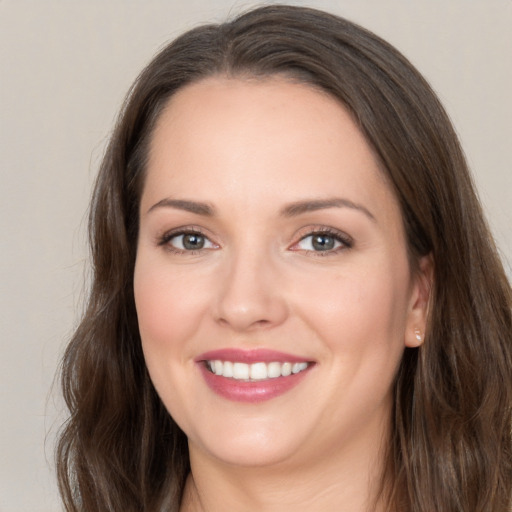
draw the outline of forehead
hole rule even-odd
[[[212,150],[215,142],[227,142],[222,138],[229,135],[230,141],[229,148],[232,153],[238,148],[248,149],[257,147],[260,142],[266,144],[269,152],[278,147],[284,152],[287,143],[293,144],[301,139],[312,141],[308,147],[301,148],[297,145],[293,146],[294,153],[305,152],[312,143],[319,145],[323,139],[326,144],[336,141],[357,142],[357,146],[365,146],[367,151],[372,152],[345,107],[336,99],[322,90],[307,84],[295,82],[283,77],[252,78],[228,78],[220,76],[207,78],[178,90],[170,99],[159,118],[152,139],[150,157],[155,157],[155,151],[169,140],[175,140],[183,144],[192,140]],[[200,135],[206,133],[210,136],[201,140]]]
[[[144,196],[160,193],[207,196],[221,191],[225,195],[231,192],[249,200],[258,190],[278,200],[296,200],[292,195],[327,196],[336,185],[339,193],[355,194],[354,200],[372,202],[379,196],[386,201],[394,201],[377,158],[345,107],[332,96],[309,85],[290,81],[286,78],[244,79],[213,77],[184,87],[171,98],[156,124],[150,146],[147,181]]]

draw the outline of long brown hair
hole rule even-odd
[[[341,18],[312,9],[288,6],[267,6],[247,13],[230,22],[192,29],[162,50],[139,76],[125,102],[100,169],[91,204],[89,230],[92,255],[93,278],[85,314],[66,351],[62,365],[62,389],[71,414],[57,445],[58,478],[66,511],[127,511],[178,509],[189,464],[186,437],[165,410],[150,381],[143,359],[132,290],[138,226],[138,206],[144,179],[148,145],[156,119],[173,93],[190,83],[212,75],[263,77],[280,74],[326,91],[347,107],[375,152],[400,202],[412,265],[423,255],[431,254],[435,267],[426,342],[418,349],[406,349],[396,380],[393,425],[382,489],[391,510],[418,512],[509,512],[511,503],[512,475],[511,411],[512,397],[512,294],[479,205],[460,145],[445,111],[424,79],[398,51],[373,34]]]

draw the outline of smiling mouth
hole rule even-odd
[[[276,361],[267,363],[263,362],[258,362],[250,364],[241,362],[237,362],[217,360],[206,360],[205,365],[208,370],[215,375],[240,381],[248,382],[252,382],[278,378],[297,374],[306,370],[312,363],[306,362],[280,362]]]

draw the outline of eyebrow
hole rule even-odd
[[[281,216],[288,217],[294,217],[307,213],[330,208],[350,208],[361,212],[371,220],[377,222],[374,216],[368,209],[361,205],[347,199],[341,198],[330,198],[326,199],[322,199],[304,200],[291,203],[285,206],[280,212]],[[213,217],[215,214],[215,209],[211,204],[189,200],[184,200],[164,198],[152,206],[147,213],[159,208],[172,208],[187,211],[202,216]]]
[[[164,198],[149,208],[148,213],[158,208],[165,207],[183,210],[200,215],[209,217],[214,216],[215,210],[213,206],[207,203],[200,202],[188,200],[181,200],[168,198]]]
[[[371,220],[376,223],[376,219],[372,213],[365,207],[350,200],[342,198],[330,198],[326,199],[319,199],[300,201],[294,202],[284,207],[281,211],[281,215],[288,217],[294,217],[306,213],[329,208],[350,208],[361,212]]]

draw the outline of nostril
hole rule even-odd
[[[271,322],[268,320],[263,319],[258,321],[257,322],[256,320],[255,325],[261,326],[265,326],[270,324]]]
[[[272,321],[267,319],[252,320],[248,318],[232,318],[234,317],[228,318],[221,317],[217,319],[218,323],[223,326],[229,326],[238,330],[248,330],[260,328],[264,328],[268,326],[272,325]]]

